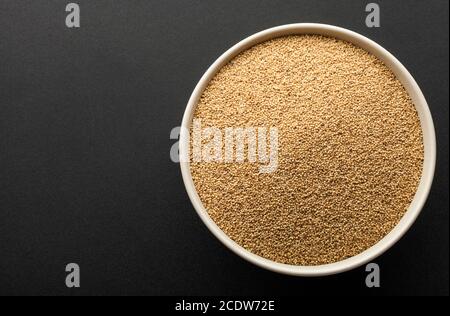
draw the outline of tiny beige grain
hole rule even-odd
[[[259,163],[225,163],[209,162],[191,163],[191,172],[196,189],[204,206],[215,223],[234,241],[253,253],[276,262],[297,265],[318,265],[332,263],[357,255],[377,243],[397,225],[413,199],[421,176],[424,152],[420,122],[413,104],[405,89],[392,72],[377,58],[364,50],[344,41],[316,35],[300,35],[277,38],[254,46],[234,58],[217,73],[203,93],[195,110],[194,117],[202,120],[202,125],[220,127],[276,127],[279,131],[278,169],[272,174],[259,174]]]

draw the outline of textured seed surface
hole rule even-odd
[[[278,262],[299,265],[315,265],[331,263],[354,256],[374,245],[394,228],[406,211],[413,198],[421,176],[423,160],[422,133],[418,116],[406,91],[390,70],[374,56],[351,44],[340,40],[314,35],[282,37],[254,46],[236,57],[219,71],[205,90],[197,106],[194,117],[201,119],[203,126],[228,127],[277,127],[279,131],[278,171],[270,174],[259,174],[259,163],[191,163],[191,171],[197,191],[210,216],[230,238],[253,253]]]

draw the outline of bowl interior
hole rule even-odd
[[[240,53],[257,44],[277,37],[289,35],[314,34],[333,37],[350,42],[362,48],[376,56],[388,66],[402,83],[412,99],[418,114],[423,132],[424,154],[423,172],[417,191],[406,213],[394,229],[374,246],[355,256],[335,263],[316,266],[298,266],[279,263],[263,258],[248,251],[229,238],[215,223],[209,216],[196,191],[192,178],[188,159],[184,159],[180,164],[184,183],[191,201],[199,216],[212,233],[226,246],[241,257],[263,268],[281,273],[300,276],[319,276],[339,273],[352,269],[369,262],[387,250],[401,238],[414,222],[423,207],[431,187],[434,174],[436,154],[435,132],[431,115],[426,101],[418,85],[407,70],[393,55],[376,43],[361,35],[343,28],[329,25],[310,23],[301,23],[281,26],[262,31],[243,40],[228,50],[213,63],[200,80],[190,98],[183,118],[180,139],[180,157],[189,157],[189,130],[197,103],[208,83],[223,66]]]

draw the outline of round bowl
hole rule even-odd
[[[197,103],[208,83],[223,66],[240,53],[257,44],[274,38],[288,35],[315,34],[333,37],[350,42],[373,54],[386,64],[401,82],[411,97],[419,116],[423,133],[424,153],[423,171],[417,191],[406,213],[394,229],[381,240],[370,248],[357,255],[341,261],[329,264],[313,266],[299,266],[279,263],[256,255],[243,248],[227,236],[214,222],[203,205],[194,185],[190,170],[189,159],[180,159],[181,170],[184,183],[190,199],[196,211],[206,226],[222,243],[239,256],[256,265],[266,269],[280,273],[298,276],[321,276],[339,273],[350,270],[372,261],[394,245],[408,230],[421,212],[430,190],[434,174],[436,155],[436,146],[434,124],[427,103],[419,87],[414,79],[404,66],[391,54],[385,49],[373,41],[355,32],[342,28],[330,25],[311,23],[301,23],[280,26],[268,29],[248,37],[232,47],[219,57],[209,68],[199,81],[190,98],[183,118],[179,145],[180,157],[188,157],[189,149],[189,130]]]

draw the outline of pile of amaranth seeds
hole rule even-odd
[[[318,265],[332,263],[357,255],[377,243],[397,225],[413,199],[421,177],[424,154],[421,125],[416,110],[404,87],[391,71],[376,57],[350,43],[333,38],[314,35],[300,35],[277,38],[254,46],[234,58],[217,73],[204,91],[195,110],[194,118],[201,120],[202,124],[223,129],[227,127],[277,127],[279,132],[278,167],[274,173],[260,173],[258,163],[191,162],[191,172],[195,186],[204,206],[215,223],[233,240],[254,254],[277,262],[296,265]]]

